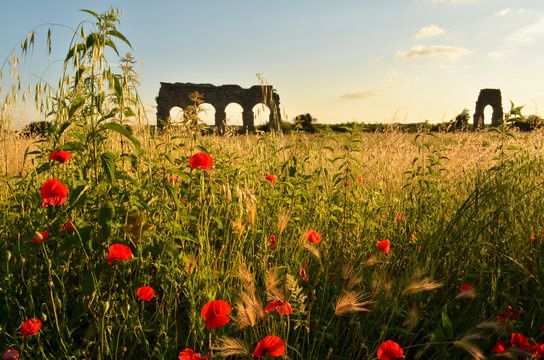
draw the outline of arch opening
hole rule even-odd
[[[494,110],[492,106],[491,105],[487,105],[484,109],[483,114],[483,122],[484,126],[491,126],[492,124],[492,119]]]
[[[229,126],[243,126],[243,119],[242,117],[243,113],[243,109],[241,105],[233,102],[228,104],[225,109],[226,117],[226,124]]]
[[[175,106],[170,109],[169,114],[169,120],[171,124],[178,124],[183,122],[184,118],[184,111],[181,107]]]
[[[215,115],[216,111],[214,106],[212,104],[208,103],[204,103],[200,105],[201,110],[198,115],[200,120],[206,124],[210,126],[215,126]]]
[[[255,126],[259,126],[267,124],[270,120],[270,115],[271,113],[269,108],[265,104],[261,103],[255,105],[252,109],[254,118],[254,124]]]

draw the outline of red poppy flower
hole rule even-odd
[[[171,177],[169,177],[168,179],[168,183],[169,182],[172,184],[176,184],[178,182],[178,178],[175,176]]]
[[[203,356],[200,354],[196,353],[190,348],[185,348],[184,350],[180,352],[178,356],[178,360],[204,360],[208,359],[210,355]]]
[[[503,324],[507,323],[510,320],[516,320],[519,316],[520,312],[519,308],[518,310],[514,310],[509,304],[507,307],[506,305],[506,312],[503,314],[499,314],[497,315],[497,319]]]
[[[189,164],[192,169],[198,168],[200,169],[207,170],[211,168],[213,166],[214,162],[213,158],[209,155],[208,154],[203,152],[199,152],[191,156],[189,160]]]
[[[227,324],[230,320],[229,314],[231,314],[231,307],[226,301],[222,300],[214,300],[205,304],[201,310],[201,314],[205,322],[205,326],[209,329],[214,329],[219,328]]]
[[[501,339],[497,341],[497,342],[493,347],[491,350],[492,353],[497,354],[502,354],[509,350],[510,346],[507,340],[503,339]]]
[[[57,161],[61,163],[64,163],[72,159],[72,154],[64,150],[59,150],[61,151],[57,151],[50,153],[49,158],[49,159],[53,161]]]
[[[530,240],[532,243],[536,242],[537,238],[536,239],[536,235],[532,235],[530,236]]]
[[[362,176],[358,176],[357,179],[357,183],[360,185],[364,184],[363,183],[363,178]]]
[[[528,348],[530,345],[528,338],[521,333],[513,333],[510,341],[512,345],[513,346],[517,346],[523,348]]]
[[[18,351],[12,349],[8,349],[4,354],[3,353],[2,360],[18,360],[20,359],[20,355]]]
[[[36,318],[30,318],[22,323],[20,329],[21,333],[23,337],[36,334],[40,329],[42,325],[42,321]]]
[[[390,240],[385,239],[387,240],[378,241],[376,244],[381,251],[385,254],[388,254],[390,250]]]
[[[76,229],[71,220],[72,219],[68,219],[62,226],[60,231],[63,233],[67,232],[71,234],[75,233],[76,231]]]
[[[299,275],[302,281],[307,282],[309,281],[309,278],[307,274],[305,269],[305,265],[302,265],[299,271]]]
[[[275,235],[273,234],[271,234],[269,238],[269,245],[272,249],[276,248],[277,244],[277,239]]]
[[[474,289],[472,285],[468,283],[464,283],[460,285],[459,290],[461,293],[474,292]]]
[[[154,289],[150,286],[145,286],[138,288],[136,291],[136,295],[142,300],[147,302],[151,301],[154,297],[155,293]]]
[[[287,302],[283,300],[279,299],[278,300],[274,300],[269,302],[266,306],[264,310],[265,312],[269,313],[274,311],[277,310],[278,314],[282,316],[290,315],[292,313],[293,309],[291,305]]]
[[[253,354],[254,357],[259,358],[266,356],[275,357],[283,356],[286,350],[286,345],[282,339],[277,336],[272,335],[266,337],[259,342],[254,351]]]
[[[277,183],[276,182],[276,178],[272,175],[270,174],[268,175],[264,178],[273,184]]]
[[[132,252],[131,248],[122,244],[113,244],[109,247],[108,260],[108,265],[113,265],[113,263],[117,260],[127,261],[131,259],[132,257]]]
[[[49,238],[49,233],[47,230],[43,230],[45,231],[36,232],[32,238],[32,242],[38,244],[39,244],[45,241]]]
[[[397,211],[395,218],[396,222],[406,222],[406,217],[404,213],[399,211],[398,213]]]
[[[305,233],[304,238],[308,241],[312,243],[319,243],[320,241],[320,234],[315,231],[316,230],[310,229]]]
[[[391,340],[387,340],[378,347],[377,354],[379,360],[392,360],[402,358],[404,355],[403,350],[398,343]]]
[[[44,181],[40,193],[42,200],[42,207],[47,207],[47,205],[57,206],[64,205],[67,201],[68,188],[60,181],[54,178]]]

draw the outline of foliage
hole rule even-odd
[[[362,147],[364,140],[355,130],[342,135],[293,133],[285,142],[274,136],[245,137],[229,146],[225,139],[168,131],[152,139],[135,135],[125,122],[140,112],[136,88],[137,77],[127,56],[118,75],[107,63],[106,47],[115,53],[116,41],[130,45],[117,30],[117,12],[98,13],[86,11],[96,21],[91,33],[81,28],[66,57],[66,71],[59,88],[51,95],[49,116],[56,125],[45,140],[38,141],[39,150],[28,155],[33,165],[17,176],[4,179],[0,218],[0,295],[0,351],[16,349],[29,359],[94,358],[174,358],[187,347],[216,358],[226,354],[247,359],[262,340],[273,335],[287,343],[287,357],[294,359],[374,359],[379,346],[392,339],[401,346],[407,358],[436,359],[462,359],[489,351],[498,339],[520,331],[541,342],[542,305],[544,262],[538,260],[543,248],[544,204],[541,200],[544,160],[522,148],[511,148],[512,135],[506,126],[489,135],[498,138],[496,161],[462,177],[450,178],[444,170],[445,157],[436,137],[422,130],[413,140],[418,153],[398,190],[390,190],[392,171],[389,163],[375,184],[368,183]],[[66,205],[42,207],[40,188],[50,178],[57,178],[69,188]],[[222,328],[208,329],[200,310],[213,299],[229,302],[233,313],[223,305]],[[202,169],[189,167],[189,156],[205,151],[214,158]],[[293,311],[286,315],[262,310],[269,301],[289,302]],[[50,152],[61,149],[72,152],[74,158],[62,164],[51,160]],[[20,332],[21,323],[36,318],[44,324],[37,330]],[[303,237],[311,228],[320,234],[320,242],[310,243]],[[475,291],[471,296],[460,294],[459,286],[469,282]],[[376,242],[390,239],[391,250],[381,251]],[[152,287],[154,296],[142,296],[139,288]],[[277,179],[274,183],[265,179],[270,173]]]

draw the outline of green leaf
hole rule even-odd
[[[114,29],[107,31],[107,34],[115,37],[123,41],[124,42],[132,49],[132,45],[131,44],[125,36],[121,33]]]
[[[100,18],[99,14],[91,10],[85,9],[80,9],[81,12],[84,12],[89,14],[96,18],[98,21]]]
[[[452,339],[453,335],[453,327],[450,319],[447,312],[447,304],[442,308],[441,315],[443,334],[446,340]]]
[[[115,167],[114,154],[110,152],[106,152],[101,154],[101,160],[104,171],[110,183],[113,183],[115,179]]]

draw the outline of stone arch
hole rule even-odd
[[[226,121],[227,125],[232,126],[243,126],[243,114],[244,110],[242,106],[239,104],[235,102],[231,102],[225,107]]]
[[[184,108],[190,104],[189,95],[195,91],[202,94],[204,101],[211,104],[215,109],[215,125],[218,133],[223,135],[226,124],[226,116],[225,109],[227,105],[233,102],[239,104],[243,108],[242,117],[242,123],[244,131],[255,131],[253,108],[255,104],[262,103],[267,104],[270,109],[270,114],[269,118],[271,130],[279,130],[281,119],[279,105],[280,101],[279,96],[275,91],[271,85],[262,86],[258,85],[245,89],[237,85],[229,85],[215,86],[211,84],[175,83],[165,83],[161,82],[161,86],[157,99],[157,127],[162,128],[168,124],[168,117],[171,107],[178,106]]]
[[[271,109],[265,104],[263,103],[256,103],[252,108],[253,115],[254,119],[254,124],[257,126],[265,124],[270,121],[274,121],[271,119],[273,116]]]
[[[474,125],[474,129],[478,130],[484,128],[484,110],[487,106],[491,106],[493,110],[491,121],[491,126],[499,126],[502,124],[504,115],[502,105],[502,97],[500,89],[482,89],[477,100],[475,112],[473,117]]]

